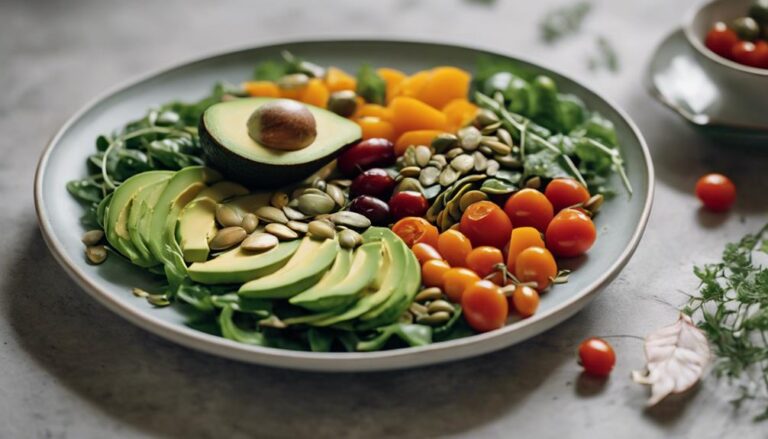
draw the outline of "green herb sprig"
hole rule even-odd
[[[571,35],[578,33],[580,30],[583,22],[593,8],[589,2],[579,2],[574,4],[561,7],[553,10],[549,12],[544,16],[539,25],[541,37],[546,42],[551,44]]]

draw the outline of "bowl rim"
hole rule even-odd
[[[59,264],[72,279],[92,297],[113,312],[145,330],[186,347],[226,358],[265,366],[321,372],[364,372],[410,368],[456,360],[494,351],[543,332],[574,314],[590,299],[616,277],[634,253],[647,226],[654,198],[655,174],[651,155],[645,139],[637,126],[624,110],[598,92],[569,76],[547,66],[493,48],[466,45],[432,39],[349,38],[321,38],[278,40],[220,50],[172,63],[168,66],[150,71],[121,82],[94,97],[67,119],[47,143],[38,162],[34,183],[34,199],[37,218],[45,242]],[[232,56],[254,50],[306,44],[355,44],[353,43],[423,45],[474,51],[479,54],[508,58],[552,72],[588,91],[608,105],[626,124],[638,142],[645,165],[644,171],[647,179],[645,198],[640,216],[627,245],[609,268],[585,287],[551,309],[494,331],[423,346],[371,352],[338,352],[328,353],[308,352],[250,345],[212,335],[147,315],[145,311],[127,306],[92,281],[89,274],[70,261],[71,256],[54,232],[45,204],[43,191],[46,170],[52,152],[61,139],[78,120],[104,100],[143,82],[178,69],[220,57]],[[445,352],[462,347],[467,348],[462,355],[452,355]],[[509,342],[504,339],[516,331],[525,335]],[[410,356],[416,357],[402,365],[398,360]],[[431,359],[429,353],[434,353],[436,359]]]
[[[758,68],[744,65],[728,59],[719,55],[708,49],[700,39],[694,33],[693,25],[697,17],[704,9],[712,6],[718,3],[724,3],[729,0],[711,0],[698,3],[688,9],[684,16],[682,28],[687,40],[696,50],[700,54],[712,61],[724,67],[743,73],[759,77],[768,78],[768,69]]]

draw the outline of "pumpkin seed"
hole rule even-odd
[[[396,193],[408,191],[413,191],[423,193],[423,188],[417,179],[408,177],[402,179],[397,185],[394,191]]]
[[[445,205],[443,204],[446,194],[447,193],[443,192],[438,195],[430,207],[424,217],[431,223],[437,223],[437,217]]]
[[[273,248],[278,245],[279,241],[277,237],[269,233],[256,232],[248,236],[241,244],[241,248],[248,251],[265,251]]]
[[[415,302],[409,306],[409,311],[415,315],[418,316],[424,315],[428,315],[428,311],[427,307],[419,303]]]
[[[474,165],[474,161],[471,155],[465,154],[461,154],[454,158],[451,162],[451,166],[460,173],[464,174],[468,172],[473,169]]]
[[[298,200],[299,199],[295,198],[288,203],[287,207],[289,207],[294,208],[294,209],[298,207]]]
[[[511,147],[503,143],[496,140],[484,140],[483,143],[484,145],[489,147],[494,153],[501,155],[507,155],[511,153]]]
[[[437,167],[429,166],[421,170],[419,176],[419,182],[424,186],[431,186],[435,184],[441,172]]]
[[[460,144],[462,148],[468,151],[473,151],[478,148],[482,136],[479,130],[473,126],[469,126],[464,128],[459,131],[458,136],[460,140]]]
[[[420,302],[431,301],[438,300],[442,298],[442,292],[439,288],[435,287],[431,287],[420,291],[415,297],[413,301]]]
[[[308,231],[308,224],[300,221],[292,221],[294,220],[287,222],[286,226],[300,234],[306,234]]]
[[[249,213],[244,216],[240,226],[249,234],[254,232],[258,226],[258,217],[251,213]]]
[[[493,151],[489,147],[485,145],[481,145],[478,149],[480,152],[487,156],[491,156],[493,155]]]
[[[362,244],[362,236],[356,232],[350,229],[346,229],[340,231],[338,235],[339,242],[342,247],[347,248],[354,248],[361,244]]]
[[[342,189],[332,184],[327,184],[325,191],[328,196],[330,196],[333,201],[339,206],[343,206],[346,202],[346,198]]]
[[[535,189],[539,189],[541,186],[541,179],[539,176],[535,176],[530,178],[525,182],[525,186],[526,188]]]
[[[327,214],[323,214],[317,215],[313,218],[316,220],[322,220],[327,222],[332,225],[334,224],[330,221],[331,214],[329,213]]]
[[[435,166],[441,169],[445,166],[447,166],[448,161],[445,156],[446,155],[440,154],[436,154],[432,156],[430,160],[430,165],[431,163],[435,163],[439,166]]]
[[[132,289],[132,293],[135,297],[144,298],[145,298],[151,294],[142,289],[138,288],[134,288]]]
[[[421,167],[425,167],[429,161],[432,155],[432,152],[428,146],[420,145],[415,148],[415,157],[417,166]]]
[[[492,134],[496,132],[502,125],[501,122],[496,122],[496,123],[489,125],[486,126],[481,128],[481,134],[487,135],[488,134]]]
[[[465,151],[460,148],[456,148],[449,151],[445,154],[446,161],[448,161],[452,160],[460,155],[464,154]]]
[[[466,210],[469,206],[477,202],[487,200],[488,198],[487,194],[479,190],[470,190],[462,195],[459,201],[459,207],[462,212]]]
[[[278,329],[284,329],[288,326],[275,315],[270,315],[270,316],[257,322],[260,327],[268,327]]]
[[[449,133],[442,133],[435,137],[432,141],[431,145],[434,150],[439,153],[447,150],[457,146],[459,143],[457,136]]]
[[[518,190],[516,186],[506,181],[493,178],[485,180],[480,190],[488,194],[496,195],[500,195],[512,193]]]
[[[355,212],[347,211],[341,211],[333,214],[330,219],[334,224],[346,226],[354,228],[363,229],[367,228],[371,226],[371,221],[365,216]]]
[[[497,154],[494,158],[502,167],[509,169],[518,169],[522,167],[522,164],[519,159],[511,155],[506,155],[502,156]]]
[[[397,157],[396,162],[395,160],[395,165],[397,169],[401,169],[401,168],[405,167],[405,160],[404,156],[400,155],[402,156]]]
[[[219,230],[209,244],[211,250],[226,250],[242,242],[246,238],[247,234],[243,228],[239,226],[230,226]]]
[[[400,175],[404,177],[418,177],[420,173],[421,169],[417,166],[409,166],[402,168],[400,171]]]
[[[296,188],[292,191],[292,192],[290,196],[291,201],[290,203],[286,205],[291,205],[291,203],[295,203],[297,198],[304,194],[304,192],[309,188],[305,186],[301,186]]]
[[[449,213],[446,208],[442,213],[442,217],[440,225],[442,231],[449,229],[455,222]]]
[[[324,189],[320,189],[315,187],[310,187],[312,188],[305,188],[301,195],[312,194],[320,195],[322,196],[326,196],[326,193]]]
[[[415,147],[414,146],[411,146],[407,147],[403,155],[404,159],[404,164],[406,167],[409,166],[417,166]]]
[[[436,325],[447,322],[450,319],[451,315],[444,311],[440,311],[435,313],[421,316],[417,317],[417,323],[431,325]]]
[[[307,86],[309,81],[308,75],[301,73],[295,73],[286,75],[278,79],[277,84],[279,88],[287,90],[293,90],[303,88]]]
[[[424,197],[429,200],[433,199],[438,196],[442,189],[442,187],[438,184],[434,184],[434,185],[424,188],[423,193]]]
[[[103,239],[104,235],[103,230],[98,229],[94,229],[88,231],[83,234],[81,240],[84,245],[88,247],[97,245]]]
[[[316,238],[321,239],[333,239],[336,234],[335,230],[332,224],[324,220],[314,220],[308,224],[308,230],[311,235]]]
[[[593,215],[597,213],[600,209],[604,201],[604,196],[601,194],[597,194],[593,196],[583,204],[583,208]]]
[[[431,301],[427,307],[429,313],[432,314],[439,312],[446,312],[449,314],[453,314],[455,310],[452,304],[442,299]]]
[[[282,191],[278,191],[273,193],[270,199],[270,205],[274,207],[279,209],[287,206],[290,200],[288,194]]]
[[[282,211],[289,220],[298,221],[300,221],[306,219],[308,217],[301,212],[291,207],[287,206],[283,207]]]
[[[319,193],[306,193],[299,197],[299,202],[298,209],[302,212],[308,215],[316,215],[329,213],[334,209],[335,203],[328,195],[323,192]]]
[[[275,236],[280,240],[291,240],[295,239],[299,237],[298,233],[285,225],[276,223],[266,225],[264,231]]]
[[[332,93],[329,98],[327,104],[327,109],[343,117],[348,117],[353,115],[357,109],[356,93],[351,90],[343,90]]]
[[[438,179],[440,184],[445,187],[449,186],[455,182],[460,176],[459,172],[452,167],[445,167],[442,171]]]
[[[478,127],[484,127],[489,125],[494,124],[499,122],[499,118],[495,113],[490,110],[486,109],[480,109],[477,113],[473,121],[473,124]]]
[[[321,179],[314,180],[312,187],[322,192],[324,192],[326,188],[327,184],[325,180]]]
[[[170,305],[170,302],[166,294],[149,294],[146,298],[147,302],[157,307],[164,307]]]
[[[505,144],[511,147],[514,146],[513,140],[511,135],[508,130],[507,130],[503,128],[499,128],[496,132],[495,134],[499,140],[500,141]]]
[[[451,218],[455,221],[460,221],[462,213],[460,209],[460,205],[459,200],[453,200],[447,204],[446,209]]]
[[[348,179],[337,179],[329,182],[329,184],[333,184],[335,186],[342,188],[348,188],[352,185],[352,180]]]
[[[500,165],[496,160],[491,159],[488,162],[485,173],[489,176],[493,176],[499,171]]]
[[[233,208],[227,205],[219,204],[216,208],[215,217],[218,223],[223,227],[229,227],[238,226],[243,222],[243,217]]]
[[[102,263],[106,260],[107,256],[107,251],[105,245],[95,245],[93,246],[88,246],[85,251],[88,262],[94,265],[98,265]]]
[[[275,207],[271,206],[262,206],[257,209],[255,213],[257,217],[262,220],[273,223],[279,223],[283,224],[287,223],[288,219],[283,211]]]

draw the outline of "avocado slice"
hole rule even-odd
[[[237,293],[246,297],[280,299],[289,298],[305,290],[319,281],[334,261],[339,249],[339,245],[336,239],[316,240],[306,236],[302,241],[299,247],[285,266],[272,274],[256,279],[244,284]]]
[[[353,262],[346,277],[337,283],[324,288],[302,293],[291,298],[289,303],[314,311],[326,311],[339,308],[348,305],[356,300],[358,296],[374,279],[378,273],[381,260],[381,243],[365,243],[355,251]]]
[[[266,252],[256,253],[244,250],[239,247],[228,251],[207,262],[193,263],[188,269],[188,274],[193,281],[205,284],[235,284],[244,283],[272,273],[282,268],[298,249],[301,242],[300,240],[293,240],[284,242]]]
[[[248,134],[247,121],[254,111],[266,103],[275,101],[271,98],[243,98],[215,104],[207,109],[201,118],[198,130],[202,147],[210,163],[229,177],[250,187],[271,188],[282,186],[302,179],[310,175],[339,155],[345,147],[361,139],[361,129],[355,122],[318,107],[305,105],[315,118],[317,135],[312,143],[301,149],[290,151],[269,148],[254,141]]]
[[[144,258],[131,241],[131,237],[128,228],[129,214],[136,195],[144,188],[167,178],[173,172],[161,171],[150,171],[134,175],[118,186],[115,190],[111,199],[109,209],[106,215],[105,223],[109,224],[106,235],[109,242],[113,247],[137,265],[148,267],[154,264]]]
[[[236,183],[228,181],[222,181],[202,190],[190,203],[185,206],[180,215],[176,233],[177,237],[185,262],[203,262],[208,259],[209,251],[209,243],[217,231],[215,215],[218,203],[227,198],[248,193],[247,189]]]
[[[144,187],[136,195],[134,199],[129,213],[127,226],[131,242],[141,255],[143,259],[151,263],[153,266],[159,263],[154,257],[149,249],[148,244],[149,239],[142,238],[142,225],[147,225],[152,215],[146,214],[156,202],[160,195],[167,185],[174,172],[166,170],[167,174],[166,178]],[[148,232],[144,234],[148,237]]]
[[[164,265],[165,273],[171,285],[177,285],[187,275],[187,268],[177,241],[175,231],[179,215],[184,207],[209,183],[217,181],[221,178],[220,174],[212,169],[201,166],[193,166],[177,171],[169,181],[151,211],[151,218],[149,224],[149,248],[154,257]]]

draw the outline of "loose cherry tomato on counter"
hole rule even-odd
[[[504,210],[515,227],[521,227],[528,226],[533,227],[542,232],[545,231],[554,214],[552,205],[545,195],[534,189],[527,188],[519,191],[512,195],[505,204]]]
[[[418,243],[425,243],[436,249],[439,234],[438,229],[433,225],[429,223],[426,219],[419,217],[407,217],[399,220],[393,225],[392,230],[397,235],[410,247]]]
[[[541,233],[536,229],[532,227],[520,227],[512,230],[507,250],[507,267],[510,272],[515,273],[515,262],[519,254],[524,250],[530,247],[546,247]]]
[[[365,170],[376,167],[387,167],[393,165],[396,159],[394,151],[394,144],[389,140],[382,138],[373,138],[361,141],[347,149],[339,155],[337,162],[337,167],[339,171],[348,176],[354,176]]]
[[[715,212],[722,212],[728,210],[733,205],[736,195],[736,188],[732,181],[727,177],[721,174],[712,173],[704,176],[699,179],[696,185],[695,191],[697,196],[706,208]]]
[[[444,276],[451,268],[449,264],[442,260],[429,260],[422,265],[422,281],[426,286],[444,288]]]
[[[503,256],[501,251],[497,248],[489,246],[481,246],[472,250],[466,257],[466,263],[465,265],[476,273],[482,278],[484,278],[494,272],[498,264],[503,264]]]
[[[380,199],[366,195],[362,195],[353,199],[350,204],[349,210],[365,216],[371,221],[373,225],[383,226],[389,224],[391,218],[390,213],[389,205]]]
[[[469,206],[463,213],[460,223],[460,229],[470,240],[473,246],[491,246],[499,248],[503,248],[506,244],[512,230],[512,223],[509,218],[499,206],[489,201],[480,201]]]
[[[466,257],[472,250],[472,245],[470,241],[464,234],[457,230],[453,230],[449,229],[442,233],[438,238],[438,251],[452,267],[461,267],[466,266]]]
[[[515,275],[522,283],[535,282],[537,290],[542,291],[548,287],[552,278],[556,277],[557,273],[557,265],[552,255],[546,248],[540,247],[529,247],[521,252],[516,259],[515,268]]]
[[[443,260],[443,259],[439,252],[435,248],[428,244],[424,242],[415,244],[411,248],[412,251],[421,265],[427,261],[432,260]]]
[[[421,217],[426,213],[429,207],[429,204],[425,197],[420,192],[412,191],[403,191],[393,195],[389,201],[390,211],[395,220],[396,220],[406,217]]]
[[[363,172],[354,179],[350,187],[350,196],[355,197],[362,195],[369,195],[384,200],[388,199],[391,195],[396,183],[394,179],[384,169],[378,168],[372,168]]]
[[[479,332],[485,332],[500,328],[504,326],[508,317],[509,309],[507,300],[498,285],[486,280],[480,280],[471,285],[464,290],[461,299],[461,303],[465,319],[471,328]]]
[[[723,22],[717,22],[706,35],[705,43],[706,47],[722,57],[731,59],[731,52],[734,45],[739,42],[738,35]]]
[[[515,289],[512,295],[511,300],[516,311],[523,317],[528,317],[534,314],[539,306],[540,298],[538,292],[533,288],[523,285],[518,285]]]
[[[591,375],[602,377],[609,375],[615,364],[616,358],[613,348],[603,339],[593,337],[585,340],[580,344],[578,350],[579,362],[584,368],[585,372]]]
[[[546,186],[545,195],[552,205],[555,213],[563,209],[581,203],[588,201],[590,197],[588,190],[582,185],[574,179],[570,178],[558,178],[553,180]]]
[[[545,236],[547,249],[559,257],[575,257],[586,253],[594,243],[596,238],[596,229],[591,219],[587,215],[580,211],[573,209],[564,209],[555,216],[548,227]]]
[[[461,303],[461,297],[466,288],[473,284],[481,279],[476,273],[469,269],[460,267],[450,269],[444,274],[443,279],[444,283],[443,288],[444,292],[452,302]]]

